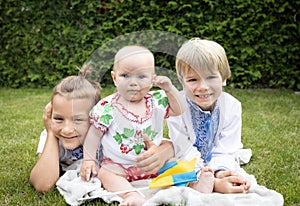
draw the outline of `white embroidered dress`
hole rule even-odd
[[[92,125],[104,132],[103,138],[101,140],[103,153],[103,157],[108,158],[117,163],[121,164],[127,168],[135,165],[135,158],[145,150],[145,145],[143,139],[143,135],[147,135],[152,142],[157,146],[161,143],[163,135],[163,129],[164,125],[163,120],[168,117],[169,104],[165,92],[162,90],[148,92],[145,97],[146,101],[145,110],[146,108],[146,114],[144,118],[129,112],[126,108],[117,101],[120,95],[119,93],[115,93],[99,101],[93,108],[90,113],[90,116]]]

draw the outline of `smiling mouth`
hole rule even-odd
[[[63,136],[64,139],[72,139],[77,138],[77,136],[73,136],[69,137]]]
[[[206,99],[210,97],[210,94],[202,94],[200,95],[194,95],[197,97],[202,99]]]

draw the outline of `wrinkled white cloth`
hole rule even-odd
[[[196,206],[216,206],[214,205],[223,206],[283,206],[284,201],[282,195],[273,190],[267,189],[266,187],[255,184],[251,186],[250,192],[246,194],[224,194],[216,193],[206,194],[200,193],[188,187],[170,187],[166,189],[145,189],[149,184],[150,180],[141,180],[132,183],[137,188],[142,188],[140,191],[146,196],[147,202],[143,205],[150,206],[164,204]],[[107,203],[118,202],[122,202],[122,198],[101,188],[101,183],[99,179],[95,177],[89,182],[82,181],[77,171],[73,170],[69,170],[60,178],[56,185],[58,190],[62,194],[69,205],[79,205],[87,201],[100,198]]]
[[[200,193],[188,187],[172,187],[158,192],[143,205],[146,206],[150,206],[162,204],[169,204],[177,206],[183,205],[192,206],[255,206],[283,206],[284,199],[282,195],[273,190],[270,190],[263,186],[256,185],[246,194],[226,194],[216,193],[206,194]]]
[[[142,180],[131,182],[135,189],[139,189],[142,194],[146,197],[147,201],[144,205],[149,206],[164,204],[195,206],[216,206],[214,205],[223,206],[283,206],[284,200],[282,195],[273,190],[271,190],[263,186],[258,185],[254,176],[248,174],[241,168],[235,171],[243,176],[251,182],[250,192],[246,194],[226,194],[216,193],[206,194],[200,193],[188,187],[170,187],[166,189],[149,189],[148,186],[151,180]],[[87,201],[100,198],[107,203],[117,202],[121,203],[123,199],[115,194],[102,189],[100,180],[95,177],[88,182],[82,180],[79,174],[81,162],[78,162],[75,170],[68,170],[56,183],[57,188],[66,201],[70,205],[80,205]],[[253,152],[249,149],[241,149],[235,156],[236,161],[240,164],[245,164],[249,162]]]
[[[106,203],[111,203],[116,201],[121,203],[122,199],[122,198],[116,195],[109,195],[110,193],[102,188],[100,180],[98,178],[94,177],[89,181],[87,182],[82,180],[80,176],[78,171],[74,170],[68,170],[64,175],[60,177],[56,184],[56,186],[60,193],[64,198],[67,204],[74,206],[81,205],[86,200],[81,200],[81,198],[90,200],[93,199],[101,197]]]
[[[250,162],[250,160],[252,156],[252,150],[249,148],[245,149],[240,149],[235,152],[234,155],[236,162],[240,165],[244,165]]]

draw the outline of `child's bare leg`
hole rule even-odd
[[[147,200],[143,197],[137,192],[128,192],[130,193],[126,193],[121,197],[123,198],[123,202],[120,203],[120,206],[142,206],[146,201]]]
[[[135,188],[128,182],[126,178],[121,175],[119,171],[117,171],[118,174],[114,173],[111,169],[105,169],[105,166],[100,168],[98,174],[98,178],[100,179],[103,186],[107,191],[114,192],[126,190],[131,190]],[[119,204],[122,206],[139,206],[144,205],[142,204],[146,202],[146,199],[141,195],[137,192],[126,192],[128,193],[119,194],[119,196],[123,198],[123,202]]]
[[[204,167],[206,168],[203,168],[199,177],[199,180],[197,182],[193,182],[189,184],[189,188],[190,187],[194,189],[199,192],[204,193],[212,193],[214,186],[214,177],[213,172],[210,168]]]

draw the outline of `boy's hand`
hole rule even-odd
[[[157,172],[160,168],[162,168],[166,161],[164,156],[160,154],[157,150],[158,150],[158,146],[156,146],[147,136],[143,136],[144,140],[147,150],[143,154],[139,155],[136,159],[136,166],[141,170],[147,174],[153,174]]]
[[[50,102],[45,106],[43,114],[43,119],[44,125],[45,127],[47,132],[49,133],[49,132],[51,128],[51,123],[52,107],[52,103]]]
[[[172,84],[171,80],[168,77],[164,76],[155,76],[153,80],[153,83],[159,87],[166,92],[170,91],[171,90],[173,85]]]
[[[83,161],[80,172],[81,179],[85,181],[89,181],[92,175],[97,175],[96,166],[95,161],[93,160],[83,160]]]

